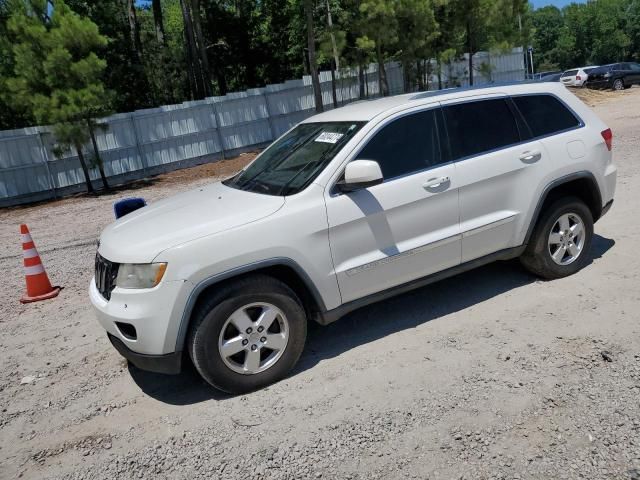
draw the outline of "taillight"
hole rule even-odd
[[[612,149],[612,142],[613,136],[612,131],[610,128],[606,128],[608,129],[602,131],[601,134],[604,140],[608,150],[611,151]]]
[[[576,80],[581,80],[581,76],[577,75],[576,78]]]

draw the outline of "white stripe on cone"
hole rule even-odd
[[[24,250],[23,251],[23,258],[32,258],[38,256],[38,253],[36,249],[34,248],[30,248],[32,249]]]
[[[29,266],[25,266],[25,275],[29,276],[30,275],[35,275],[40,274],[45,272],[44,268],[42,264],[37,264],[39,265]]]
[[[32,239],[29,233],[25,234],[21,234],[22,243],[24,244],[25,243],[32,242]]]

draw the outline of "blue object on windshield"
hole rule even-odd
[[[130,198],[126,198],[115,202],[113,206],[115,218],[118,219],[142,207],[146,206],[146,202],[143,198],[135,197]]]

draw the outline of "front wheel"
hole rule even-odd
[[[564,277],[575,273],[586,265],[593,234],[593,218],[591,212],[584,202],[575,197],[565,197],[554,202],[542,213],[535,227],[531,238],[524,253],[520,259],[522,264],[531,272],[543,278],[552,279]]]
[[[191,358],[200,375],[210,384],[226,392],[236,394],[255,390],[284,378],[295,365],[305,345],[307,320],[304,309],[296,295],[287,285],[272,277],[261,275],[256,275],[234,281],[222,287],[204,301],[196,310],[189,336],[188,345]]]
[[[615,81],[614,79],[613,88],[615,90],[620,91],[625,89],[625,87],[624,83],[622,79],[616,79]]]

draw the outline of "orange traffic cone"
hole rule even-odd
[[[52,298],[57,296],[62,288],[58,287],[52,287],[38,253],[30,235],[28,228],[25,224],[20,225],[21,231],[24,264],[26,280],[26,293],[20,300],[21,303],[28,303]]]

